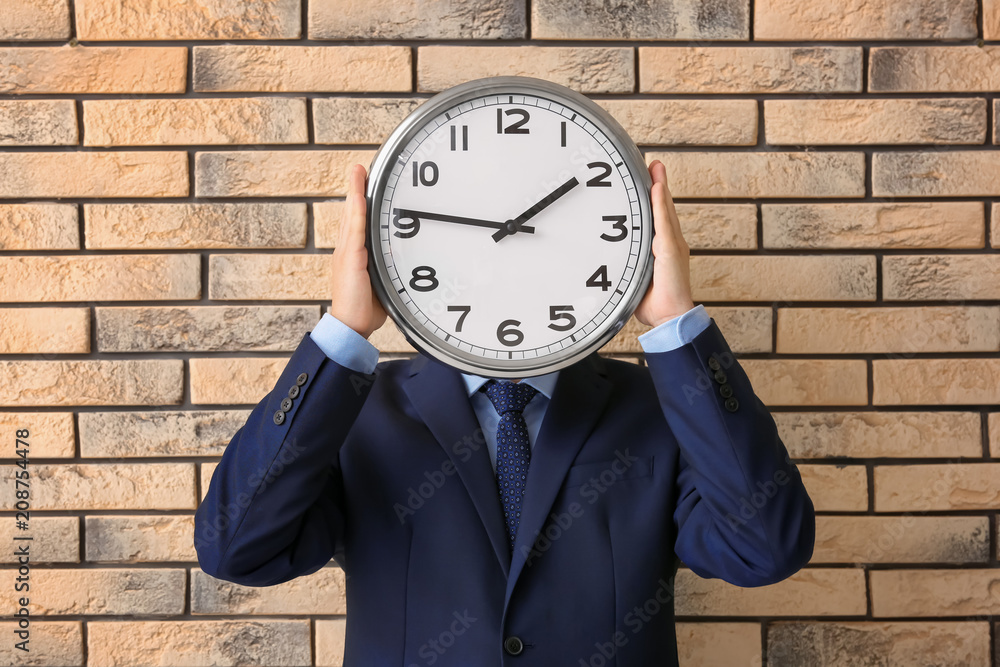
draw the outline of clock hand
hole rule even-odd
[[[514,219],[506,221],[497,232],[492,235],[493,240],[497,242],[512,233],[523,231],[530,228],[522,227],[523,223],[533,217],[555,201],[567,193],[579,183],[575,176],[557,188],[541,200]]]
[[[412,219],[430,219],[440,221],[497,229],[503,228],[505,223],[502,223],[480,219],[421,211],[411,209],[395,208],[391,210],[395,216]],[[521,227],[518,231],[524,231],[528,233],[533,233],[534,227]]]

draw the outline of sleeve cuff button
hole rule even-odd
[[[273,420],[276,425],[281,425],[285,420],[285,412],[281,411],[282,410],[277,410],[273,416]]]
[[[729,412],[734,412],[738,409],[739,403],[737,399],[733,397],[729,397],[725,402],[725,407]]]

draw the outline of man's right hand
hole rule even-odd
[[[361,164],[354,164],[351,169],[346,203],[340,224],[337,246],[332,256],[331,265],[332,297],[330,314],[366,338],[384,324],[387,314],[373,291],[367,269],[368,253],[365,246],[366,224],[366,209],[365,192],[366,170]]]

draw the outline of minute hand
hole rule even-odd
[[[426,219],[497,229],[503,228],[504,223],[466,217],[400,208],[396,208],[392,210],[393,214],[402,218],[417,219]],[[534,230],[532,227],[522,227],[521,230],[532,234]]]
[[[493,241],[498,242],[511,233],[527,230],[521,225],[568,192],[580,182],[574,176],[516,218],[507,221],[504,226],[492,235]]]

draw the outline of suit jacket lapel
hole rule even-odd
[[[603,361],[595,354],[562,370],[559,375],[553,394],[531,454],[521,516],[510,566],[506,597],[509,603],[510,595],[549,513],[569,468],[603,412],[611,393],[611,384],[601,373]]]
[[[460,375],[456,370],[421,355],[413,362],[417,372],[402,386],[420,416],[453,462],[459,476],[466,488],[485,528],[505,577],[509,575],[510,559],[505,525],[494,473],[479,423]],[[463,457],[468,448],[469,438],[475,438],[474,449],[471,456]],[[464,441],[466,445],[456,448],[456,444]]]

